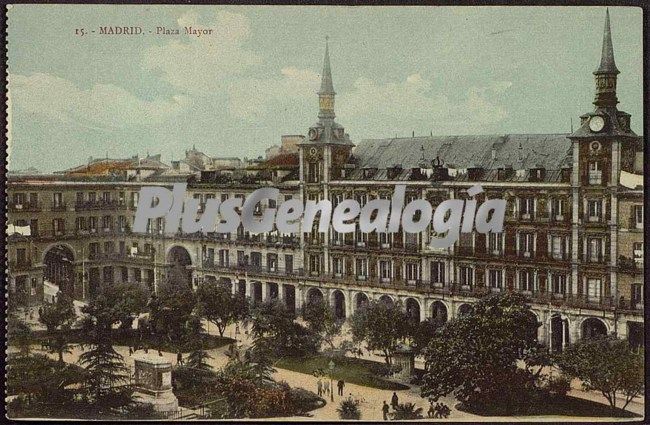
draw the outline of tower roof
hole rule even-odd
[[[606,13],[602,47],[601,60],[599,68],[593,73],[596,74],[610,73],[617,74],[620,73],[615,64],[613,48],[611,36],[610,21],[608,8]]]
[[[333,86],[331,71],[329,52],[328,41],[328,37],[326,37],[326,47],[323,65],[323,69],[321,79],[321,86],[318,94],[335,94]]]

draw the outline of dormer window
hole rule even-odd
[[[393,167],[388,169],[387,171],[387,175],[388,179],[396,179],[402,171],[402,169],[401,165],[396,165]]]
[[[375,168],[364,168],[363,171],[363,175],[364,179],[369,179],[373,178],[376,173],[377,169]]]
[[[531,181],[541,181],[544,179],[545,175],[545,169],[543,168],[534,168],[530,170],[529,179]]]

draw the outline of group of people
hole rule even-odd
[[[434,405],[432,402],[427,414],[429,418],[448,418],[451,412],[449,407],[445,404],[439,402]]]
[[[317,378],[317,392],[318,396],[330,395],[334,388],[330,388],[330,381],[322,369],[316,369],[313,373]],[[337,389],[337,393],[340,397],[344,395],[344,390],[345,384],[344,380],[340,379],[336,382]]]
[[[388,420],[388,414],[391,406],[392,407],[394,411],[399,404],[399,398],[396,393],[397,392],[393,392],[391,399],[390,408],[386,401],[383,402],[382,411],[384,420]]]

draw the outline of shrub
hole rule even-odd
[[[546,383],[545,388],[550,394],[557,397],[561,397],[565,396],[569,392],[571,388],[570,383],[570,378],[563,374],[555,376],[549,377]]]
[[[349,397],[341,401],[339,407],[336,409],[339,415],[340,419],[349,420],[359,420],[361,417],[361,413],[359,409],[360,400],[351,399],[353,398]]]
[[[384,363],[373,363],[369,368],[374,375],[385,377],[390,376],[393,374],[398,373],[402,370],[401,366],[397,365],[387,365]]]
[[[294,408],[294,413],[298,415],[307,413],[308,412],[323,407],[326,403],[324,399],[309,391],[302,388],[292,388],[290,391],[290,396],[292,404]]]
[[[391,415],[393,420],[405,420],[422,419],[423,417],[422,413],[423,409],[421,408],[416,408],[415,403],[403,403],[398,405],[394,407],[394,411]]]

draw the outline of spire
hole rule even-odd
[[[335,99],[335,94],[332,81],[330,62],[328,41],[329,37],[326,36],[326,46],[323,66],[321,86],[318,93],[319,99],[319,113],[318,115],[321,120],[333,120],[335,117],[334,107]]]
[[[328,42],[329,37],[326,35],[326,46],[324,59],[323,66],[321,86],[318,95],[327,94],[333,95],[335,94],[332,81]]]
[[[593,74],[608,73],[619,74],[619,70],[616,67],[611,36],[610,21],[609,12],[607,8],[606,12],[605,23],[603,37],[601,59],[600,66]]]
[[[596,94],[594,104],[598,108],[615,108],[618,102],[616,94],[617,75],[620,73],[615,64],[611,35],[609,12],[607,8],[605,19],[603,38],[601,59],[599,68],[594,73],[596,85]]]

